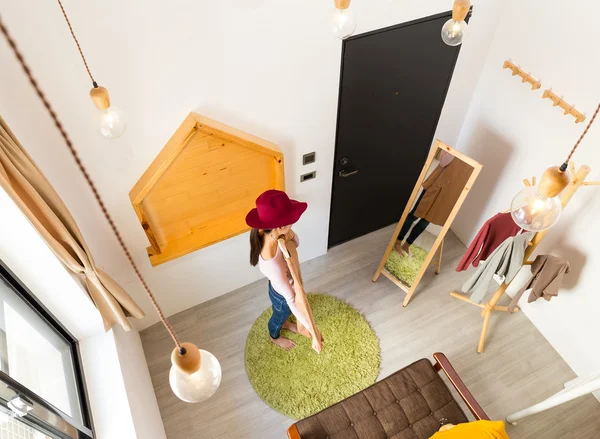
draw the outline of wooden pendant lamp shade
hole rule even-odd
[[[352,0],[334,0],[335,9],[336,8],[341,10],[345,9],[348,9],[350,5],[351,1]]]
[[[256,198],[264,191],[270,189],[284,190],[284,168],[283,155],[277,145],[191,112],[130,192],[130,199],[150,244],[147,250],[153,267],[249,230],[245,222],[246,213],[254,207]]]
[[[201,355],[199,349],[194,343],[185,342],[181,344],[181,348],[176,347],[172,352],[171,359],[172,364],[176,366],[182,373],[189,375],[199,371],[201,364]],[[186,350],[184,354],[181,353],[182,349]]]
[[[106,88],[101,86],[91,88],[90,92],[90,96],[96,107],[100,110],[104,110],[110,107],[110,98],[108,92]]]
[[[452,11],[452,18],[456,21],[464,21],[469,11],[471,5],[469,0],[455,0]]]
[[[538,191],[540,194],[550,198],[556,197],[566,188],[570,181],[570,176],[566,171],[562,171],[557,165],[553,167],[547,168],[542,177],[539,184]]]

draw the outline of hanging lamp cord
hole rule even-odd
[[[600,105],[599,103],[593,115],[585,129],[571,150],[567,158],[560,168],[564,172],[567,168],[569,163],[574,153],[585,136],[589,130],[593,123],[600,110]]]
[[[63,15],[68,26],[73,39],[77,47],[83,62],[86,70],[93,84],[94,88],[97,88],[98,86],[91,72],[84,54],[82,50],[79,42],[73,30],[72,26],[65,10],[62,4],[61,0],[57,0]]]
[[[113,232],[133,269],[161,320],[182,355],[185,354],[185,349],[181,345],[176,333],[170,323],[164,315],[154,295],[151,291],[145,279],[141,273],[105,205],[94,183],[83,164],[67,133],[54,110],[32,74],[15,42],[12,38],[0,17],[0,29],[5,38],[19,62],[41,101],[53,120],[79,169],[83,175]]]

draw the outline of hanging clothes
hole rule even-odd
[[[448,218],[473,171],[473,167],[458,159],[454,159],[446,167],[438,166],[422,184],[423,189],[426,191],[417,208],[415,215],[428,221],[433,224],[442,226]]]
[[[542,297],[549,302],[552,297],[557,296],[563,278],[565,274],[570,272],[570,266],[567,260],[551,255],[538,255],[531,266],[532,275],[523,287],[517,293],[512,300],[509,306],[509,311],[513,312],[520,298],[526,290],[532,289],[528,298],[528,304]]]
[[[456,268],[458,272],[466,270],[471,263],[474,268],[478,266],[480,261],[487,259],[495,249],[509,237],[517,235],[521,229],[514,221],[510,213],[499,213],[487,220],[469,246],[466,252]]]
[[[506,239],[486,260],[481,262],[476,271],[467,282],[463,285],[462,290],[463,293],[471,294],[471,300],[476,303],[481,303],[495,274],[503,278],[503,282],[510,282],[521,268],[523,263],[525,250],[529,241],[531,240],[534,234],[533,232],[528,232]]]

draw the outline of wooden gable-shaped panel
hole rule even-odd
[[[158,265],[249,230],[245,222],[245,215],[254,205],[256,198],[264,191],[270,189],[284,190],[283,155],[276,145],[197,114],[191,113],[149,167],[130,192],[130,199],[150,243],[147,250],[152,265]]]

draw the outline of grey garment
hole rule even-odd
[[[519,235],[507,238],[486,260],[480,263],[476,271],[466,283],[462,286],[462,293],[471,293],[471,300],[476,303],[481,303],[486,294],[490,284],[492,282],[494,274],[504,277],[504,282],[509,283],[518,272],[523,264],[525,250],[529,241],[531,240],[534,234],[533,232],[526,232]]]

